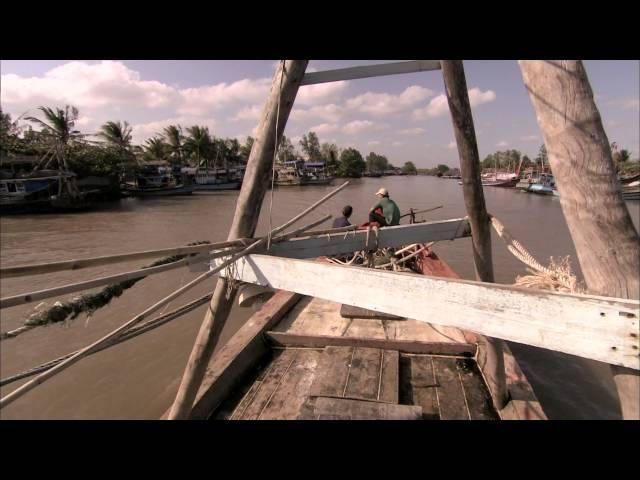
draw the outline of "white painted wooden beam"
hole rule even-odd
[[[306,73],[301,83],[301,86],[347,80],[359,79],[366,78],[399,74],[413,73],[423,71],[440,70],[440,60],[417,60],[410,61],[352,67],[340,69]]]
[[[265,253],[282,257],[304,259],[316,258],[322,256],[342,255],[366,249],[373,249],[395,247],[417,243],[425,243],[433,241],[451,240],[470,236],[470,229],[467,217],[455,219],[389,227],[379,229],[377,236],[374,231],[370,231],[367,238],[367,231],[363,230],[296,239],[274,244],[269,251],[263,250],[256,253]]]
[[[348,267],[306,260],[298,260],[262,255],[249,255],[236,262],[236,278],[248,282],[414,319],[434,324],[452,326],[490,336],[640,370],[640,359],[638,334],[640,309],[640,301],[595,296],[557,293],[511,286],[370,269],[359,267]]]

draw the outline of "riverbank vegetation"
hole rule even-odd
[[[165,127],[139,145],[132,144],[133,128],[127,121],[115,120],[106,122],[95,132],[81,132],[78,125],[79,110],[68,105],[63,108],[41,106],[37,115],[13,120],[9,114],[0,111],[0,157],[4,160],[14,157],[31,158],[34,164],[54,148],[71,170],[80,176],[117,176],[137,169],[147,162],[166,161],[169,165],[200,166],[207,165],[231,168],[247,164],[254,140],[250,135],[242,144],[235,138],[216,137],[207,127],[196,125],[186,126],[175,124]],[[459,169],[443,164],[427,169],[417,169],[413,162],[408,161],[400,168],[395,166],[383,155],[371,151],[366,157],[353,146],[341,147],[333,143],[321,142],[317,134],[311,131],[302,136],[296,147],[289,137],[283,136],[277,157],[278,162],[306,161],[324,163],[330,174],[343,177],[360,177],[364,175],[459,175]],[[515,170],[522,159],[522,169],[549,167],[546,150],[543,144],[534,160],[514,149],[494,152],[481,161],[483,169]],[[629,150],[619,149],[615,143],[611,146],[619,175],[632,175],[640,173],[640,164],[637,159],[632,162]]]

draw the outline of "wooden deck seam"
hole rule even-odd
[[[439,399],[438,390],[438,384],[435,367],[433,360],[433,358],[430,358],[430,360],[432,368],[432,373],[434,382],[434,386],[435,390],[438,409],[438,416],[441,417],[441,412]]]
[[[285,371],[281,376],[276,387],[269,397],[267,401],[260,412],[256,420],[260,420],[260,418],[270,403],[273,397],[282,383],[282,381],[284,377],[289,370],[291,366],[297,358],[300,352],[296,352],[296,353],[290,362]]]
[[[461,374],[460,376],[460,372],[456,367],[458,378],[462,389],[463,397],[469,420],[471,420],[471,415],[469,406],[466,395],[466,390],[462,381]]]
[[[384,360],[384,352],[386,352],[382,349],[380,349],[380,362],[379,375],[379,379],[377,393],[376,400],[379,401],[380,399],[380,395],[382,383],[382,379]]]
[[[345,397],[348,386],[352,363],[353,363],[353,360],[357,347],[353,347],[351,358],[349,362],[346,380],[342,395],[343,399]]]

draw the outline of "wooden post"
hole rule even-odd
[[[640,239],[623,200],[610,147],[585,69],[581,61],[569,60],[519,61],[525,85],[529,93],[545,143],[549,160],[558,186],[561,206],[576,249],[577,255],[588,289],[595,294],[623,298],[638,299],[640,295]],[[612,366],[624,419],[640,419],[640,378],[637,371]]]
[[[279,143],[308,63],[308,60],[289,60],[280,66],[274,77],[271,91],[263,112],[256,139],[252,147],[228,239],[234,239],[253,236],[256,228],[263,199],[269,182],[276,141]],[[235,288],[227,296],[228,281],[219,277],[213,296],[190,357],[175,400],[169,415],[169,419],[184,419],[188,418],[211,356],[218,342],[220,335],[232,306],[235,293]]]
[[[471,227],[473,255],[477,279],[486,282],[494,282],[492,261],[490,219],[486,209],[481,180],[481,168],[463,64],[461,60],[442,60],[441,65],[447,98],[451,114],[459,156],[465,206]],[[478,350],[478,362],[484,371],[496,408],[501,409],[508,401],[502,344],[501,340],[482,337],[486,343]]]

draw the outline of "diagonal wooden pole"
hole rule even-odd
[[[256,140],[253,144],[228,240],[245,237],[252,237],[256,229],[261,207],[268,184],[276,146],[280,140],[307,66],[308,60],[289,60],[281,63],[274,77],[271,91],[263,111]],[[188,418],[206,370],[208,362],[216,346],[232,305],[235,291],[227,296],[228,283],[226,279],[219,278],[213,296],[186,367],[177,395],[169,414],[169,419],[184,419]]]
[[[442,60],[441,65],[447,98],[453,122],[453,127],[459,155],[465,205],[471,226],[473,255],[477,279],[486,282],[494,282],[492,259],[490,221],[486,208],[481,179],[480,161],[463,64],[461,60]],[[508,400],[504,363],[502,341],[482,336],[482,344],[478,351],[478,361],[489,385],[494,404],[499,409],[505,406]]]
[[[558,185],[561,207],[574,243],[579,263],[589,290],[596,294],[613,297],[636,299],[640,298],[640,240],[622,196],[610,147],[585,69],[581,61],[565,60],[527,61],[518,62],[543,136],[551,166]],[[611,366],[617,388],[624,419],[640,419],[640,378],[638,371]],[[637,336],[640,332],[628,332]]]

